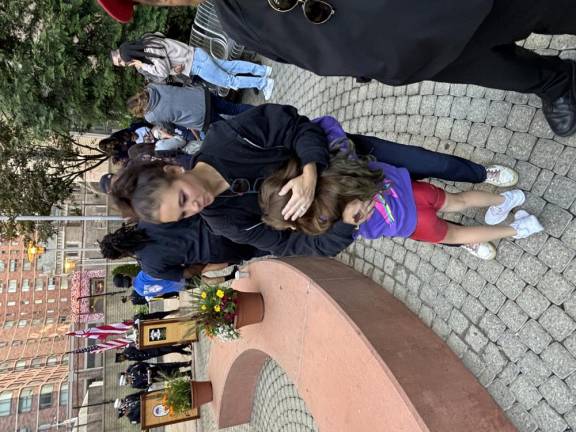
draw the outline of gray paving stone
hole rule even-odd
[[[553,305],[545,311],[540,318],[539,322],[554,339],[558,341],[562,341],[576,329],[576,322],[569,317],[563,310],[556,306]]]
[[[564,415],[564,419],[572,430],[576,429],[576,409],[572,409],[572,410]]]
[[[499,127],[495,127],[491,129],[486,145],[486,148],[495,152],[501,153],[505,153],[508,147],[508,143],[510,142],[513,132],[505,128]]]
[[[477,324],[486,310],[478,300],[472,296],[468,296],[465,300],[462,307],[462,313],[472,321],[473,323]]]
[[[547,378],[551,375],[551,371],[538,355],[531,351],[528,351],[517,363],[519,369],[525,377],[526,377],[531,381],[533,385],[537,387],[544,383]]]
[[[558,273],[550,269],[544,276],[541,281],[537,286],[540,291],[553,303],[560,306],[570,295],[574,289],[574,285],[573,285],[565,279]]]
[[[447,341],[448,346],[452,349],[452,351],[458,355],[458,357],[462,357],[464,354],[468,349],[467,345],[454,333],[451,333],[448,338]]]
[[[531,237],[516,240],[516,244],[527,252],[532,255],[538,255],[546,243],[549,235],[544,232],[540,232],[540,233],[529,236]]]
[[[529,255],[525,255],[515,268],[515,273],[523,280],[529,284],[536,285],[541,279],[548,269],[541,261],[536,258]],[[503,275],[507,272],[504,270]],[[498,286],[502,291],[502,289],[498,284]]]
[[[544,246],[538,256],[539,259],[548,266],[558,272],[562,272],[574,257],[576,253],[573,249],[565,246],[563,242],[555,238],[551,237],[547,239],[547,240]]]
[[[506,414],[518,430],[520,432],[535,432],[538,426],[532,417],[523,407],[518,404],[514,404],[510,409],[506,411]]]
[[[486,335],[491,341],[496,342],[504,333],[506,329],[506,325],[494,314],[490,312],[487,312],[480,321],[478,325],[479,327]]]
[[[554,237],[561,237],[568,224],[573,220],[573,215],[569,212],[553,204],[547,204],[538,218],[541,223],[545,228],[545,232]]]
[[[542,398],[541,394],[535,386],[523,375],[519,375],[516,379],[510,386],[510,390],[514,395],[517,401],[524,409],[529,410],[533,408]]]
[[[484,147],[486,143],[490,133],[491,127],[482,123],[473,123],[471,127],[470,132],[468,138],[468,143],[476,147]]]
[[[434,115],[438,117],[448,117],[450,114],[451,107],[453,99],[453,96],[446,95],[442,95],[437,98],[435,108]]]
[[[497,258],[499,263],[509,268],[514,268],[520,260],[524,251],[513,243],[507,240],[502,240],[499,244],[497,250]],[[575,236],[576,234],[576,226],[575,228]]]
[[[470,108],[468,112],[467,119],[472,122],[484,122],[486,118],[490,105],[490,101],[486,99],[482,98],[474,98],[471,102]]]
[[[517,264],[516,272],[506,269],[502,272],[496,283],[496,285],[500,291],[510,299],[514,299],[519,296],[526,284],[519,277],[532,275],[530,269],[523,266],[523,260]]]
[[[453,308],[452,306],[442,294],[438,294],[435,299],[433,304],[433,308],[437,315],[444,320],[448,320],[451,312]]]
[[[563,305],[564,310],[574,319],[576,319],[576,294],[572,294],[566,301]]]
[[[506,385],[500,380],[496,380],[488,387],[488,391],[497,403],[505,410],[511,407],[514,402],[515,402],[515,398]]]
[[[480,357],[475,353],[470,350],[467,350],[462,357],[462,360],[464,364],[476,377],[480,376],[486,367],[486,366]]]
[[[433,321],[433,323],[432,328],[434,332],[444,340],[446,340],[448,337],[450,333],[450,328],[446,322],[440,318],[436,316]]]
[[[553,170],[556,174],[564,176],[568,173],[571,167],[576,159],[576,148],[565,147],[562,153],[557,160]]]
[[[551,171],[543,169],[540,173],[533,186],[531,192],[536,195],[541,196],[543,195],[549,186],[555,174]]]
[[[539,139],[534,147],[530,157],[530,161],[532,164],[541,168],[552,170],[564,148],[563,145],[552,140],[546,139]]]
[[[526,286],[522,292],[516,300],[517,304],[532,318],[535,319],[539,318],[544,311],[548,308],[550,304],[549,300],[536,289],[531,286]],[[576,317],[576,302],[574,311]]]
[[[526,200],[523,206],[522,206],[525,211],[538,217],[539,219],[541,216],[541,214],[544,209],[546,205],[546,201],[539,196],[534,194],[530,192],[525,192]],[[535,236],[530,236],[533,237]]]
[[[552,376],[539,388],[542,395],[546,400],[550,406],[554,408],[559,414],[564,414],[571,410],[576,402],[574,395],[562,380],[555,376]]]
[[[523,190],[530,190],[537,178],[540,172],[540,168],[528,162],[520,161],[516,164],[515,168],[519,175],[519,179],[518,183],[516,187]]]
[[[499,127],[504,127],[506,124],[508,116],[512,107],[512,106],[509,102],[499,101],[492,101],[487,113],[486,119],[486,123],[489,125]]]
[[[486,91],[486,88],[484,87],[479,86],[475,85],[468,85],[466,95],[473,98],[479,98],[483,97]]]
[[[509,362],[499,375],[498,378],[501,382],[508,386],[517,378],[521,372],[517,365],[511,362]]]
[[[505,357],[502,351],[498,346],[491,342],[488,342],[481,356],[483,360],[487,367],[495,371],[496,374],[503,370],[508,361]]]
[[[536,109],[532,107],[519,105],[514,105],[511,110],[506,126],[509,129],[520,132],[527,132],[534,116]]]
[[[502,307],[498,313],[498,317],[506,324],[508,328],[514,332],[517,332],[528,319],[528,315],[514,302],[509,299]]]
[[[550,432],[561,432],[565,430],[567,426],[567,424],[562,417],[551,408],[546,402],[542,401],[535,407],[534,407],[530,413],[536,422],[543,431]]]
[[[493,100],[504,100],[506,93],[505,91],[496,89],[487,88],[485,93],[485,97],[488,99]]]
[[[563,342],[563,344],[568,351],[573,355],[576,355],[576,333],[573,332],[571,335],[566,338]]]
[[[486,280],[473,270],[469,270],[465,276],[462,282],[463,287],[467,290],[469,294],[473,295],[474,297],[478,297],[482,289],[486,283]]]
[[[469,344],[472,349],[477,353],[480,353],[483,348],[485,347],[488,342],[488,338],[475,326],[471,325],[468,329],[464,338],[465,342]]]
[[[487,284],[483,289],[479,297],[480,302],[491,312],[496,314],[500,309],[506,300],[506,297],[495,286],[491,284]]]
[[[521,341],[533,351],[538,354],[542,352],[552,341],[552,338],[537,321],[529,320],[520,330],[518,335]]]
[[[443,272],[447,270],[448,264],[450,260],[450,256],[440,248],[435,248],[430,263],[439,270]]]
[[[490,283],[494,284],[504,269],[504,266],[496,260],[492,260],[484,261],[483,260],[479,262],[476,272],[483,278]]]
[[[446,274],[448,277],[456,282],[461,282],[466,274],[467,268],[461,261],[453,257],[450,261],[448,266],[446,270]],[[576,237],[576,223],[574,229]]]
[[[471,98],[467,97],[456,97],[453,101],[451,107],[450,117],[457,119],[465,119],[467,116],[470,108],[471,102]]]
[[[554,135],[549,126],[541,110],[537,110],[529,130],[531,134],[541,138],[553,138]]]
[[[449,318],[448,323],[452,330],[458,334],[462,335],[471,323],[468,320],[459,310],[454,308],[451,312]]]
[[[504,352],[510,359],[513,362],[517,362],[523,355],[527,349],[526,345],[514,334],[510,331],[506,331],[498,340],[497,342]]]
[[[446,289],[444,294],[448,302],[449,302],[456,307],[461,307],[467,295],[466,291],[459,285],[455,283],[450,283]]]
[[[420,279],[419,279],[414,275],[412,274],[408,276],[407,287],[410,292],[414,294],[418,294],[421,283]]]
[[[525,133],[518,132],[514,132],[511,138],[507,149],[506,154],[516,159],[527,161],[529,158],[533,148],[536,142],[536,138],[532,135]]]
[[[543,196],[548,202],[555,204],[562,208],[567,209],[573,204],[576,197],[576,182],[567,178],[560,176],[555,176],[550,183],[550,184]]]
[[[431,308],[426,305],[422,305],[419,312],[419,316],[425,324],[429,327],[431,327],[435,314],[432,308]]]
[[[471,122],[464,120],[455,120],[453,124],[450,136],[450,139],[454,141],[463,143],[467,142],[471,127]]]
[[[545,364],[560,378],[566,378],[576,370],[576,360],[568,351],[564,346],[557,342],[554,342],[545,349],[541,355],[541,357]]]

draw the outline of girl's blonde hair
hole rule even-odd
[[[127,104],[127,108],[130,113],[135,117],[139,118],[143,118],[146,113],[148,109],[149,101],[149,97],[148,90],[144,89],[128,99]]]
[[[333,224],[342,218],[343,211],[347,204],[355,199],[364,200],[371,199],[380,189],[384,176],[381,170],[375,170],[368,167],[368,159],[350,158],[348,154],[340,152],[332,155],[329,167],[320,174],[317,183],[314,201],[305,214],[294,221],[283,219],[282,210],[291,198],[291,192],[282,196],[277,194],[289,180],[302,174],[299,161],[295,159],[291,159],[284,168],[264,180],[259,192],[259,202],[262,213],[262,222],[278,230],[293,229],[311,235],[320,235],[329,230]]]

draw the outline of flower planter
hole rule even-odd
[[[191,389],[191,404],[192,408],[197,408],[204,404],[212,401],[213,399],[212,385],[210,381],[190,381]]]
[[[260,293],[256,293],[236,291],[237,297],[236,296],[237,310],[234,323],[236,329],[249,325],[261,322],[264,318],[264,314],[265,310],[263,297]]]

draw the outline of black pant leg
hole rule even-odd
[[[494,0],[494,7],[457,59],[432,78],[433,80],[453,83],[474,84],[497,89],[517,91],[523,93],[533,93],[545,99],[553,100],[563,95],[570,87],[571,65],[555,56],[544,56],[516,45],[515,42],[527,37],[532,33],[563,34],[567,33],[576,34],[576,3],[572,0]]]
[[[371,155],[379,161],[408,169],[412,178],[416,180],[427,178],[434,178],[452,181],[478,183],[485,181],[486,177],[486,171],[485,167],[468,160],[452,155],[435,152],[415,146],[401,144],[365,135],[349,135],[356,147],[358,154],[363,155]]]

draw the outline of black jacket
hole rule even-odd
[[[248,48],[274,60],[293,64],[323,76],[342,76],[369,77],[391,85],[397,85],[429,79],[457,58],[492,8],[493,0],[327,0],[335,8],[335,13],[328,22],[318,25],[312,24],[305,19],[300,5],[290,12],[280,13],[273,10],[266,0],[217,0],[215,4],[225,31],[234,39]]]
[[[212,125],[196,157],[197,162],[201,161],[213,166],[231,185],[236,178],[248,179],[253,186],[258,179],[265,178],[284,165],[290,157],[297,155],[303,165],[314,161],[320,170],[328,164],[329,158],[326,138],[322,129],[304,117],[299,115],[294,107],[283,105],[264,104],[242,113],[229,120],[217,122]],[[278,256],[303,255],[334,256],[352,242],[354,226],[339,222],[326,234],[319,236],[309,236],[292,231],[277,231],[261,223],[261,214],[257,193],[249,193],[239,196],[228,191],[215,198],[214,203],[204,209],[200,214],[215,234],[221,235],[237,243],[248,244],[256,248]]]
[[[223,263],[221,262],[238,263],[244,260],[268,254],[249,245],[237,244],[225,238],[212,234],[204,221],[198,215],[173,223],[157,224],[140,221],[138,227],[144,229],[151,241],[135,253],[144,272],[156,278],[179,281],[183,278],[183,271],[188,266],[194,264]]]

